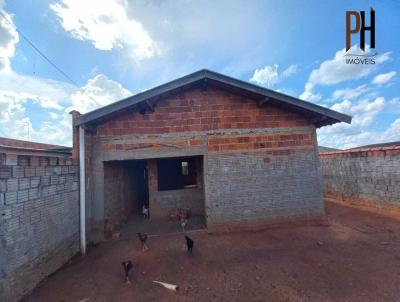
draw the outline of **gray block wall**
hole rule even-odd
[[[189,208],[192,215],[204,215],[204,202],[203,187],[198,187],[196,188],[183,189],[175,190],[171,190],[150,192],[150,211],[152,219],[166,219],[171,211],[180,208]]]
[[[314,150],[296,151],[288,155],[261,154],[253,153],[233,154],[229,155],[219,154],[208,155],[205,163],[206,171],[205,179],[206,185],[206,202],[207,224],[209,228],[217,227],[221,225],[232,225],[236,224],[243,225],[257,223],[267,223],[278,219],[302,216],[317,216],[324,213],[318,162]]]
[[[192,215],[205,215],[204,200],[203,168],[203,162],[202,157],[196,157],[195,162],[195,166],[197,186],[193,188],[187,188],[175,190],[158,190],[156,160],[153,159],[154,165],[149,165],[149,172],[155,182],[149,186],[149,195],[150,215],[151,219],[166,219],[171,212],[179,208],[189,208]]]
[[[0,153],[0,206],[0,301],[16,301],[31,290],[44,278],[55,271],[68,261],[79,249],[79,204],[78,181],[78,168],[70,158],[61,157],[33,156]]]
[[[321,163],[323,179],[323,191],[325,196],[338,199],[346,202],[360,204],[366,204],[381,207],[400,207],[400,149],[393,149],[387,148],[379,151],[342,152],[321,154]]]

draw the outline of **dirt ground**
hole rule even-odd
[[[77,257],[69,264],[47,279],[22,301],[222,301],[400,301],[400,215],[387,216],[380,212],[375,213],[328,202],[326,206],[326,223],[311,224],[302,226],[286,225],[257,232],[250,232],[210,235],[203,231],[192,232],[190,236],[195,240],[194,254],[185,253],[183,235],[165,235],[149,239],[150,250],[143,253],[136,237],[105,243],[89,249],[86,257]],[[132,258],[134,266],[131,276],[132,284],[125,284],[121,261]],[[179,292],[173,292],[153,283],[153,279],[180,285]]]

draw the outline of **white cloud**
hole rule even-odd
[[[388,52],[385,53],[376,57],[375,64],[346,64],[345,58],[345,49],[337,51],[333,59],[324,61],[319,67],[319,68],[312,71],[309,78],[309,82],[313,83],[315,85],[319,84],[322,85],[336,84],[345,81],[358,79],[366,76],[379,65],[386,61],[390,59],[390,53]],[[368,47],[365,53],[367,55],[373,53]],[[359,46],[355,45],[351,49],[355,50]]]
[[[390,110],[394,110],[396,112],[400,113],[400,97],[397,97],[393,98],[387,102],[388,106],[388,107]]]
[[[391,80],[396,74],[396,73],[397,72],[393,71],[391,72],[380,74],[374,77],[373,81],[372,79],[372,84],[378,85],[382,85],[385,84]]]
[[[320,99],[321,101],[322,95],[318,93],[316,93],[314,91],[314,86],[312,83],[308,82],[307,82],[305,86],[305,90],[304,91],[299,97],[301,99],[312,102],[318,102]]]
[[[68,84],[50,80],[38,79],[36,84],[34,78],[20,75],[13,73],[3,73],[3,79],[8,79],[4,75],[12,75],[8,81],[17,79],[22,80],[24,79],[32,85],[27,85],[35,88],[27,92],[26,87],[23,91],[16,86],[10,87],[13,90],[5,90],[0,84],[0,136],[21,139],[27,139],[28,128],[29,126],[30,140],[48,143],[67,145],[71,145],[72,134],[70,110],[74,109],[84,113],[95,109],[131,95],[131,93],[120,84],[107,78],[104,74],[100,74],[91,79],[80,89],[71,89]],[[34,126],[33,120],[26,111],[26,105],[30,102],[37,103],[49,113],[49,119],[40,121],[38,125]],[[52,94],[57,92],[65,98],[61,105],[57,100],[51,101]],[[39,96],[34,93],[42,87],[42,94]],[[47,111],[49,109],[54,109],[60,112]],[[49,89],[49,95],[46,95],[46,89]]]
[[[250,81],[258,84],[265,85],[268,87],[270,87],[274,85],[278,82],[279,78],[278,71],[278,66],[279,65],[275,64],[272,66],[265,66],[264,68],[260,69],[256,69]]]
[[[375,64],[346,64],[346,53],[345,49],[337,51],[333,59],[327,60],[321,63],[320,66],[312,71],[306,84],[304,92],[300,96],[300,98],[305,100],[314,101],[318,99],[313,96],[317,95],[314,91],[315,86],[320,85],[330,85],[340,83],[346,81],[359,79],[368,75],[378,66],[390,59],[390,52],[383,53],[382,55],[377,55],[375,59]],[[367,47],[365,53],[367,55],[372,54],[371,48]],[[355,45],[350,49],[355,52],[359,46]]]
[[[270,66],[266,66],[263,68],[257,69],[255,70],[253,75],[250,79],[250,81],[261,85],[266,85],[267,87],[271,87],[273,86],[283,79],[288,77],[296,73],[297,71],[297,65],[291,65],[287,68],[280,74],[279,74],[278,70],[278,66],[279,65],[275,64]]]
[[[126,12],[127,2],[119,0],[100,1],[92,0],[62,0],[54,4],[50,4],[50,8],[59,16],[62,27],[71,34],[74,38],[85,41],[90,41],[97,49],[104,50],[111,50],[114,48],[126,48],[131,51],[134,58],[138,60],[156,55],[159,51],[158,47],[148,33],[139,22],[132,18],[129,18]]]
[[[26,110],[26,105],[29,103],[36,103],[46,110],[49,108],[53,108],[57,110],[64,108],[57,103],[47,102],[50,98],[48,97],[43,100],[38,96],[31,93],[21,92],[17,90],[4,90],[0,89],[0,136],[26,140],[29,132],[29,140],[34,141],[70,145],[71,129],[66,127],[69,122],[65,117],[57,118],[57,113],[49,112],[51,116],[51,121],[45,120],[41,122],[39,121],[39,125],[34,126],[34,122],[38,122],[34,120],[34,116],[30,117],[28,112]]]
[[[1,12],[0,19],[0,70],[10,70],[10,60],[13,56],[15,52],[15,47],[19,40],[19,36],[17,32],[14,24],[11,15],[5,12],[4,8],[5,4],[3,1],[0,1],[0,14]]]
[[[58,119],[59,115],[56,113],[52,112],[48,112],[52,119]]]
[[[335,100],[340,99],[338,98],[348,99],[348,100],[356,98],[361,95],[366,93],[370,90],[369,89],[366,84],[362,85],[361,85],[355,88],[348,88],[335,90],[333,94],[332,95],[332,99]]]
[[[82,114],[93,110],[111,103],[122,99],[132,95],[130,91],[126,89],[119,83],[109,79],[104,74],[100,74],[89,80],[88,81],[85,86],[84,86],[71,96],[72,103],[70,110],[74,109],[78,111]]]
[[[291,65],[282,72],[282,78],[286,78],[296,73],[297,71],[297,65],[293,64]]]
[[[29,129],[29,140],[64,145],[71,145],[72,139],[71,117],[68,112],[73,109],[79,110],[84,113],[131,95],[131,93],[120,84],[109,79],[105,75],[100,74],[89,80],[82,88],[78,89],[71,84],[55,80],[20,74],[11,69],[10,62],[15,52],[15,46],[18,41],[18,36],[14,24],[4,23],[0,17],[0,132],[0,136],[21,139],[27,139]],[[25,106],[30,103],[41,107],[43,111],[48,113],[48,119],[42,117],[30,116]],[[7,16],[8,20],[12,23],[12,18],[3,10],[4,1],[0,0],[0,11]]]
[[[349,148],[372,143],[384,142],[400,138],[400,132],[395,133],[395,130],[398,129],[400,122],[393,123],[390,127],[385,130],[379,131],[374,131],[370,129],[378,119],[378,115],[384,110],[388,103],[383,97],[378,97],[373,100],[361,100],[354,104],[348,100],[345,100],[332,106],[331,109],[354,116],[351,124],[340,123],[324,127],[318,130],[318,140],[320,145],[341,148]]]
[[[19,95],[19,98],[28,99],[36,103],[43,108],[50,108],[60,110],[64,108],[70,102],[69,98],[72,93],[76,91],[76,87],[68,83],[49,79],[20,74],[10,70],[0,71],[0,90],[12,92]]]
[[[396,141],[400,140],[400,118],[398,118],[392,123],[388,129],[384,131],[384,135],[383,136],[384,140],[381,142]]]
[[[358,131],[342,133],[338,130],[334,131],[323,131],[329,127],[326,127],[318,130],[318,139],[319,145],[326,146],[343,149],[352,148],[364,145],[389,142],[394,141],[400,141],[400,118],[398,118],[386,129],[382,131],[367,130],[363,131]]]

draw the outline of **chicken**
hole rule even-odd
[[[185,228],[187,224],[188,221],[185,217],[181,217],[180,221],[183,233],[184,231],[185,233]]]
[[[192,253],[193,248],[194,244],[194,241],[189,237],[185,235],[186,243],[188,252]]]
[[[143,205],[142,208],[142,214],[145,219],[149,219],[149,209],[145,206],[147,205]]]
[[[141,241],[142,247],[142,251],[146,251],[148,248],[149,250],[149,248],[146,243],[148,237],[147,234],[138,232],[137,234],[140,241]]]
[[[131,283],[129,279],[129,273],[131,269],[132,271],[133,265],[132,261],[129,260],[127,261],[122,262],[122,265],[124,269],[126,281],[126,283],[130,284]]]

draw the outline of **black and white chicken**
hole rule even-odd
[[[129,273],[131,269],[132,271],[133,265],[133,264],[131,260],[126,261],[122,262],[122,265],[124,269],[126,281],[126,283],[130,284],[131,283],[129,279]]]

